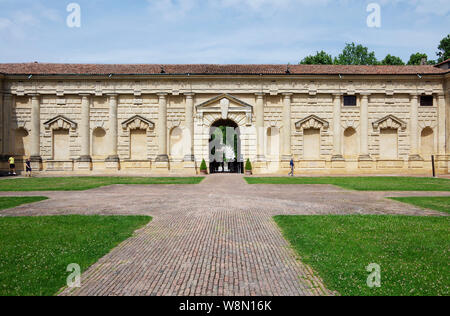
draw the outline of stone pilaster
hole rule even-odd
[[[158,93],[159,101],[158,120],[157,124],[158,142],[158,154],[155,165],[156,167],[156,172],[166,172],[169,168],[168,145],[168,141],[167,110],[167,93]]]
[[[81,120],[79,133],[81,142],[80,155],[78,162],[78,169],[87,170],[91,170],[91,164],[92,160],[90,152],[90,94],[81,94]]]
[[[409,161],[421,161],[423,160],[419,153],[419,137],[418,118],[418,114],[419,100],[420,94],[411,94],[411,98],[410,121],[410,150]]]
[[[4,132],[3,127],[4,123],[3,114],[3,93],[0,89],[0,147],[1,155],[2,157],[4,154],[3,148],[4,138]],[[0,81],[0,88],[1,90],[2,88],[2,84]]]
[[[342,153],[342,136],[341,119],[342,93],[338,93],[333,95],[333,152],[332,161],[345,161]]]
[[[446,154],[446,113],[445,94],[441,93],[437,95],[438,115],[438,151],[439,155],[443,155],[442,156]]]
[[[118,154],[118,94],[108,94],[109,100],[109,133],[108,138],[109,142],[110,154],[106,160],[106,165],[107,169],[119,169],[120,165],[120,160]]]
[[[185,127],[187,131],[186,136],[187,138],[184,161],[187,162],[195,162],[194,151],[194,93],[185,93],[186,100],[185,117]]]
[[[185,152],[184,161],[183,165],[185,174],[196,174],[196,166],[194,152],[194,133],[195,129],[194,124],[194,99],[195,93],[185,93],[186,101],[185,106],[186,104],[185,111],[185,130],[186,132],[184,136],[186,140],[185,145]]]
[[[368,144],[369,140],[369,116],[368,109],[369,99],[370,93],[365,93],[361,95],[360,120],[360,127],[361,141],[360,139],[361,147],[361,152],[359,158],[360,161],[373,161],[369,154],[369,148]]]
[[[167,162],[169,161],[168,157],[167,138],[168,133],[167,132],[168,127],[167,126],[167,93],[158,93],[159,100],[158,121],[158,143],[159,147],[158,152],[157,162]]]
[[[31,163],[33,170],[37,171],[41,170],[42,161],[40,149],[40,94],[32,94],[31,97],[32,104],[31,105],[31,137],[30,156]]]
[[[264,122],[264,93],[256,93],[256,118],[257,140],[257,162],[263,162],[267,159],[265,159],[264,148],[265,141]]]
[[[10,142],[11,144],[9,129],[10,131],[11,113],[11,105],[12,95],[7,93],[4,93],[1,100],[2,104],[2,109],[1,107],[2,115],[2,154],[7,155],[11,154],[10,149]]]
[[[447,88],[445,93],[446,113],[446,131],[447,129],[446,136],[446,152],[449,159],[449,167],[450,165],[450,82],[447,82]]]
[[[283,122],[284,126],[283,129],[282,146],[283,150],[282,155],[282,161],[287,162],[292,158],[291,137],[291,103],[292,93],[283,93]]]

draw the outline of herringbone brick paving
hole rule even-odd
[[[444,192],[434,193],[414,192],[400,193],[347,191],[331,186],[306,186],[246,185],[241,176],[221,176],[209,176],[201,185],[112,186],[81,192],[70,192],[0,193],[0,196],[15,195],[45,195],[51,199],[5,211],[1,215],[13,216],[71,214],[144,214],[154,216],[153,221],[90,268],[82,275],[82,288],[73,290],[66,289],[61,295],[137,295],[252,295],[256,296],[291,295],[331,295],[317,275],[297,258],[273,220],[273,215],[288,214],[373,214],[444,215],[438,212],[427,211],[384,199],[385,196],[422,195],[450,195]]]

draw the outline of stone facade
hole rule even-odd
[[[297,172],[301,174],[424,174],[431,170],[431,155],[435,156],[439,173],[448,173],[450,150],[450,74],[444,72],[428,74],[349,74],[342,76],[319,74],[278,74],[150,75],[68,75],[52,76],[36,74],[32,76],[5,73],[1,75],[0,116],[1,144],[2,156],[16,155],[20,166],[25,157],[31,157],[34,169],[44,172],[82,173],[197,174],[201,159],[209,160],[210,129],[215,122],[222,119],[233,120],[239,127],[242,158],[252,160],[255,174],[286,173],[292,156],[295,160]],[[346,96],[356,96],[356,106],[343,106]],[[420,106],[422,96],[433,98],[432,106]],[[1,169],[8,169],[5,160]]]

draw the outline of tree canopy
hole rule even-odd
[[[443,39],[442,39],[438,48],[437,56],[439,57],[438,60],[439,63],[444,61],[448,59],[450,59],[450,34]]]
[[[381,65],[405,65],[405,64],[401,58],[396,56],[393,56],[389,54],[381,61]]]
[[[349,65],[405,65],[404,61],[399,57],[388,54],[380,63],[376,57],[375,52],[369,50],[369,48],[359,44],[351,43],[347,43],[342,52],[337,57],[333,58],[333,56],[324,51],[316,52],[316,54],[307,56],[300,61],[300,64],[326,64]],[[426,64],[431,65],[450,59],[450,34],[443,38],[438,47],[438,53],[437,51],[438,60],[428,60],[427,54],[419,52],[411,55],[407,65],[421,65],[423,57],[427,59]]]
[[[343,51],[335,60],[335,64],[344,65],[377,65],[378,63],[374,52],[369,52],[368,48],[361,45],[356,45],[355,43],[347,44]]]
[[[419,53],[412,54],[408,63],[408,65],[420,65],[422,64],[422,60],[424,59],[426,60],[426,64],[434,64],[435,62],[430,60],[429,62],[427,54],[417,52]]]
[[[311,55],[304,58],[300,63],[301,64],[308,64],[315,65],[320,64],[324,65],[333,64],[333,57],[329,54],[322,50],[321,52],[316,52],[316,55]]]

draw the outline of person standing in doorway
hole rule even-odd
[[[294,170],[295,166],[293,158],[291,158],[290,163],[291,173],[290,171],[289,176],[293,176],[292,177],[294,176]]]
[[[31,161],[28,157],[28,159],[26,159],[26,176],[28,177],[32,177],[32,170],[31,165]]]
[[[9,174],[10,175],[14,175],[14,176],[16,175],[15,164],[15,159],[12,155],[8,160],[10,169]]]

